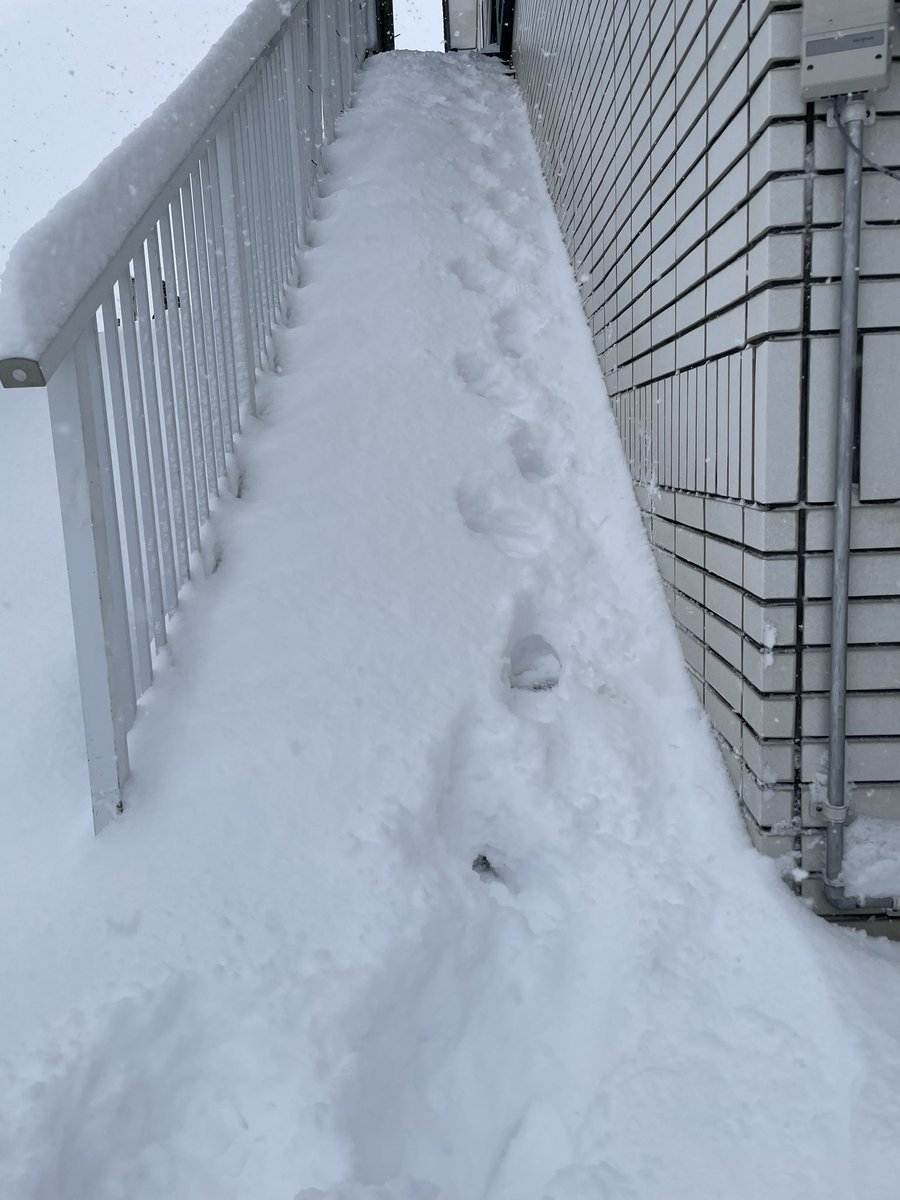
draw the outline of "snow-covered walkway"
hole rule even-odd
[[[217,514],[221,566],[189,596],[163,673],[138,724],[128,814],[94,841],[85,797],[70,780],[79,733],[63,714],[76,702],[63,604],[43,618],[42,680],[27,688],[27,613],[15,659],[21,709],[9,704],[2,786],[5,830],[0,869],[0,1195],[5,1200],[571,1200],[896,1200],[900,1175],[900,958],[896,948],[828,927],[810,915],[747,844],[716,749],[688,682],[625,472],[595,359],[516,88],[496,62],[400,52],[371,61],[330,154],[328,182],[277,350],[279,373],[263,382],[261,415],[241,444],[242,494]],[[61,560],[55,531],[44,553],[29,547],[31,578],[58,578]]]

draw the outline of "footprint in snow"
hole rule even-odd
[[[491,111],[489,105],[485,102],[483,98],[476,95],[464,93],[459,103],[461,109],[468,113],[479,115],[490,115]]]
[[[558,686],[562,667],[560,656],[552,645],[540,634],[529,634],[516,641],[510,651],[509,676],[510,686],[516,690],[533,691],[550,691]]]
[[[510,364],[504,357],[477,352],[456,355],[455,366],[458,377],[472,391],[483,398],[497,403],[512,414],[524,418],[533,416],[535,411],[535,400],[526,387],[518,382]]]
[[[549,461],[545,446],[535,428],[527,422],[519,420],[507,439],[518,470],[523,478],[530,482],[548,479],[556,473],[556,467]]]
[[[501,170],[508,170],[514,166],[515,162],[514,156],[508,151],[500,151],[492,146],[485,146],[481,152],[484,163],[493,169]]]
[[[492,245],[488,247],[486,254],[487,259],[495,268],[514,280],[522,290],[529,291],[539,286],[541,277],[539,253],[525,239],[515,243],[508,243],[503,246]]]
[[[514,254],[519,234],[512,224],[502,213],[488,205],[480,204],[476,206],[456,205],[451,207],[462,225],[482,237],[489,247],[497,247],[506,257]]]
[[[495,137],[493,132],[485,129],[479,124],[466,131],[469,139],[473,144],[486,148],[492,148],[495,143]]]
[[[494,272],[480,259],[457,258],[448,264],[448,269],[459,281],[464,290],[476,294],[483,295],[493,290]]]
[[[525,357],[533,349],[534,341],[541,333],[546,323],[540,312],[528,306],[518,305],[511,305],[495,315],[494,320],[495,334],[499,348],[505,355],[516,359]]]
[[[553,724],[557,718],[560,700],[559,687],[562,671],[562,656],[544,635],[532,631],[542,624],[542,617],[529,596],[525,595],[519,598],[518,609],[511,633],[507,662],[504,671],[508,688],[505,698],[509,710],[518,717],[540,724]]]
[[[510,216],[523,208],[526,202],[523,196],[515,191],[496,183],[486,189],[485,196],[487,202],[494,211],[504,216]]]
[[[513,497],[496,485],[483,485],[463,482],[457,490],[457,503],[461,516],[470,530],[483,536],[497,548],[511,558],[529,558],[537,556],[549,546],[553,536],[553,524],[547,514],[525,499]]]
[[[501,181],[498,175],[487,165],[475,163],[465,165],[462,169],[464,174],[474,187],[489,189],[501,186]]]

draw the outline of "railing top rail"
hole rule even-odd
[[[269,51],[287,17],[308,0],[253,0],[187,77],[156,110],[92,171],[83,183],[60,200],[49,214],[23,235],[12,249],[2,277],[0,296],[0,384],[7,387],[41,386],[61,361],[83,324],[82,316],[99,305],[107,278],[116,276],[127,259],[133,236],[155,220],[155,210],[164,206],[168,189],[237,97],[257,62]]]

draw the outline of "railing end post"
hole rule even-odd
[[[93,325],[84,332],[52,377],[47,391],[56,466],[70,594],[95,833],[100,831],[120,808],[122,789],[129,773],[127,682],[133,675],[116,508],[112,484],[113,474],[97,330]]]

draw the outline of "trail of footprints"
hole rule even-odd
[[[448,261],[446,270],[485,313],[486,338],[481,347],[456,354],[455,367],[460,383],[507,415],[507,447],[518,472],[511,478],[502,472],[465,476],[457,488],[457,506],[467,528],[513,559],[539,560],[558,534],[549,501],[550,484],[564,464],[565,455],[552,419],[552,396],[543,382],[534,351],[547,320],[537,299],[541,257],[534,240],[515,218],[528,205],[525,196],[505,186],[496,168],[504,169],[490,135],[486,139],[479,135],[480,160],[466,169],[474,196],[474,202],[453,201],[450,207],[468,235],[469,251]],[[558,687],[562,666],[560,655],[542,633],[519,616],[509,639],[507,676],[511,708],[538,720],[549,719],[546,697]],[[527,699],[528,695],[542,697],[540,702]]]

